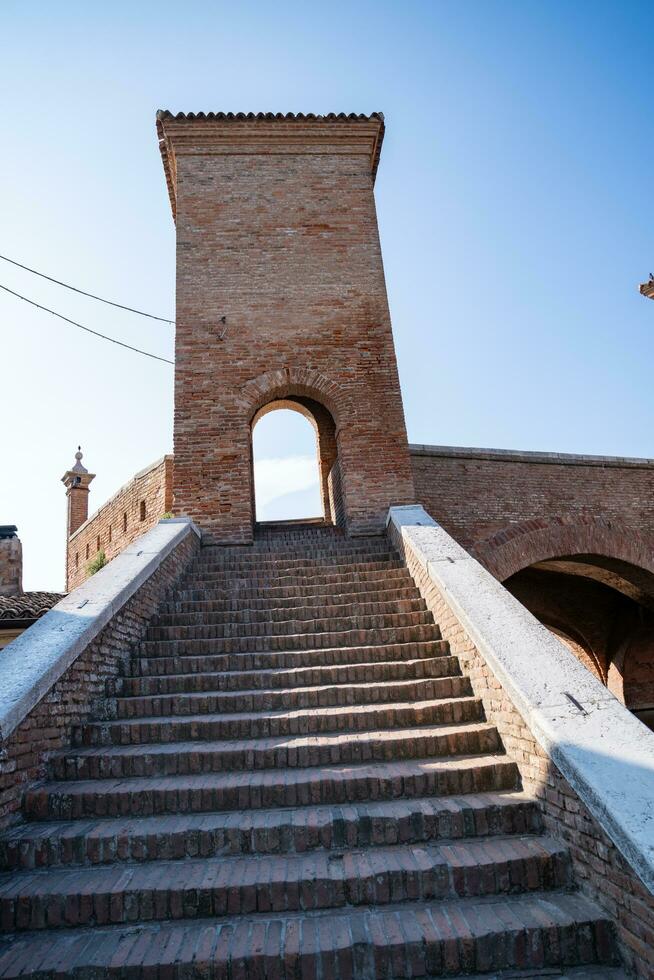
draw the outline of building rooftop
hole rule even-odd
[[[34,591],[36,592],[27,592],[12,596],[0,597],[0,626],[5,627],[17,622],[22,622],[26,620],[32,621],[39,618],[47,612],[62,598],[64,594],[56,593]]]

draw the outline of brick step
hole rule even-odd
[[[408,570],[398,561],[387,562],[371,562],[358,564],[330,566],[326,571],[324,565],[318,565],[315,570],[301,569],[291,574],[279,574],[271,570],[269,573],[252,571],[244,571],[240,574],[233,570],[221,572],[190,575],[183,580],[183,589],[228,587],[263,588],[268,587],[341,584],[349,581],[368,582],[381,582],[386,577],[392,574],[395,580],[407,581]]]
[[[388,604],[410,602],[423,602],[415,586],[397,589],[373,589],[369,591],[346,594],[325,593],[307,597],[303,591],[299,591],[297,595],[288,597],[254,598],[241,598],[238,594],[228,599],[202,599],[180,600],[175,597],[181,593],[177,592],[172,600],[162,603],[160,607],[160,616],[192,613],[220,613],[248,609],[260,611],[309,607],[342,606],[360,606],[370,603]],[[198,596],[205,596],[205,590],[198,590]]]
[[[338,706],[323,708],[318,712],[312,709],[304,709],[157,717],[115,721],[102,721],[87,723],[73,729],[74,745],[133,745],[182,741],[205,741],[234,738],[276,737],[292,734],[313,734],[387,729],[440,724],[456,724],[484,720],[481,700],[471,697],[430,701],[414,701],[358,706]]]
[[[351,537],[341,530],[331,527],[325,529],[326,533],[313,534],[303,537],[293,534],[270,535],[255,533],[253,544],[211,545],[203,546],[201,554],[209,556],[226,552],[236,555],[247,555],[256,552],[266,553],[269,551],[285,553],[300,554],[317,549],[328,551],[340,551],[341,548],[365,551],[373,550],[377,548],[388,548],[388,539],[385,534],[366,535]]]
[[[408,571],[405,569],[386,573],[371,573],[370,577],[359,578],[349,577],[338,577],[333,581],[325,583],[308,581],[283,585],[250,585],[244,580],[212,587],[205,583],[198,583],[194,586],[187,584],[180,584],[175,590],[173,601],[242,601],[255,599],[267,602],[273,599],[299,599],[304,602],[317,596],[347,596],[349,601],[355,601],[358,596],[363,593],[379,595],[383,592],[403,590],[411,597],[419,597],[419,592]]]
[[[3,932],[172,919],[325,909],[538,891],[569,887],[571,876],[567,847],[544,836],[512,836],[420,844],[380,846],[372,849],[277,855],[243,855],[86,868],[53,869],[0,876],[0,921]]]
[[[373,544],[357,545],[350,543],[341,543],[317,542],[302,546],[260,547],[256,544],[240,546],[210,547],[203,549],[193,563],[197,567],[209,567],[225,563],[251,565],[276,561],[283,563],[299,561],[310,561],[314,562],[336,560],[342,557],[344,561],[359,559],[366,560],[374,560],[379,556],[397,558],[397,552],[389,543],[388,538],[378,537]]]
[[[145,657],[164,656],[168,657],[180,654],[208,654],[297,650],[309,650],[333,647],[392,644],[407,642],[435,641],[441,638],[439,628],[431,622],[419,625],[347,630],[321,633],[282,634],[265,636],[253,635],[208,639],[197,639],[154,641],[143,641],[140,645],[140,654]]]
[[[24,797],[24,812],[28,819],[80,819],[85,817],[132,816],[253,809],[432,796],[446,796],[518,789],[519,776],[516,764],[504,756],[477,756],[395,762],[337,765],[321,768],[207,774],[148,778],[144,777],[47,783],[28,789]]]
[[[213,691],[226,691],[300,687],[315,685],[372,682],[384,683],[388,681],[416,678],[451,676],[461,674],[458,659],[453,656],[440,656],[435,658],[337,665],[296,667],[289,669],[264,669],[227,671],[160,675],[152,677],[132,676],[113,678],[107,682],[106,688],[108,696],[142,696],[162,694]]]
[[[526,980],[567,980],[628,980],[629,975],[619,967],[601,966],[595,964],[591,966],[573,967],[545,967],[541,969],[517,972],[513,970],[472,975],[466,974],[467,980]]]
[[[79,780],[182,775],[203,773],[320,767],[336,764],[433,758],[488,753],[501,754],[502,748],[496,728],[484,721],[456,726],[427,726],[406,728],[398,731],[380,730],[314,735],[296,735],[234,740],[173,742],[109,747],[105,746],[70,749],[53,756],[50,761],[52,777],[56,780]]]
[[[287,668],[375,663],[391,660],[396,662],[424,658],[449,656],[449,644],[444,640],[412,642],[376,646],[340,647],[314,650],[273,651],[195,656],[151,657],[136,657],[131,660],[128,669],[129,675],[147,677],[168,674],[179,674],[236,670],[265,670]]]
[[[232,548],[224,547],[202,549],[200,553],[193,562],[193,568],[208,569],[215,567],[262,567],[274,562],[284,565],[300,565],[336,562],[340,562],[398,559],[398,554],[389,544],[389,540],[379,536],[374,544],[360,545],[347,544],[314,546],[294,548],[261,549],[254,546],[246,546],[237,551]]]
[[[271,980],[326,978],[380,980],[482,974],[511,969],[523,971],[543,968],[611,964],[615,957],[615,932],[605,912],[582,895],[551,891],[423,903],[410,903],[317,912],[261,914],[229,919],[200,919],[28,932],[5,938],[0,945],[0,977],[7,980],[15,978],[89,980],[145,980],[188,977],[211,979],[267,977]],[[600,969],[585,975],[601,977]]]
[[[333,556],[333,560],[296,559],[287,563],[281,562],[275,557],[268,560],[248,562],[241,560],[230,562],[196,563],[189,568],[188,576],[204,578],[215,576],[260,577],[303,577],[311,578],[315,575],[348,575],[352,574],[384,571],[390,569],[400,569],[405,567],[398,555],[388,551],[378,556],[373,554]]]
[[[245,604],[231,603],[231,608],[222,610],[205,609],[186,612],[162,612],[150,621],[150,627],[185,627],[218,625],[226,623],[264,623],[328,619],[357,618],[371,616],[403,615],[426,611],[425,601],[419,597],[410,599],[339,603],[333,603],[326,601],[289,607],[269,605],[263,608],[253,608]]]
[[[520,792],[441,798],[267,810],[103,820],[30,823],[13,828],[0,838],[0,866],[3,870],[164,860],[177,860],[233,854],[301,853],[318,849],[343,849],[472,837],[536,833],[541,831],[540,811],[535,800]]]
[[[305,557],[282,559],[276,556],[265,558],[255,554],[250,558],[230,559],[226,557],[215,561],[200,560],[193,563],[186,573],[187,577],[204,579],[216,575],[241,577],[282,577],[304,575],[311,577],[315,574],[331,574],[340,571],[382,569],[389,567],[400,567],[397,554],[387,550],[379,553],[337,553],[315,558]]]
[[[400,700],[429,700],[470,696],[471,690],[469,677],[453,676],[392,681],[381,685],[375,682],[369,682],[261,690],[194,692],[166,695],[138,696],[107,699],[105,706],[107,720],[139,718],[150,715],[171,716],[220,712],[246,712],[287,709],[292,707],[317,709],[337,705],[385,704]]]
[[[219,639],[246,636],[285,636],[310,633],[335,633],[354,630],[363,630],[388,629],[399,627],[409,627],[433,624],[433,616],[428,610],[401,613],[392,612],[372,615],[355,615],[339,617],[327,617],[312,619],[286,619],[279,621],[266,618],[259,621],[238,621],[236,617],[229,617],[222,623],[203,625],[150,626],[146,629],[145,636],[146,641],[159,641],[205,639]]]

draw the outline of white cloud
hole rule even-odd
[[[255,475],[256,501],[259,509],[265,508],[273,501],[282,496],[296,492],[314,489],[318,492],[318,470],[316,457],[307,455],[282,458],[272,458],[255,461],[254,467]]]

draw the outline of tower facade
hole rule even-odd
[[[177,284],[174,461],[174,512],[192,517],[214,542],[246,542],[252,539],[254,515],[251,433],[253,424],[266,410],[284,405],[308,415],[317,429],[325,518],[346,525],[351,535],[381,530],[389,505],[414,502],[414,490],[384,276],[373,189],[384,131],[383,116],[323,116],[158,113],[157,119],[161,150],[177,231]]]

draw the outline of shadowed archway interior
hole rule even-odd
[[[511,593],[567,645],[592,673],[623,703],[646,724],[654,728],[654,574],[625,561],[598,554],[572,554],[539,561],[511,575],[504,583]]]

